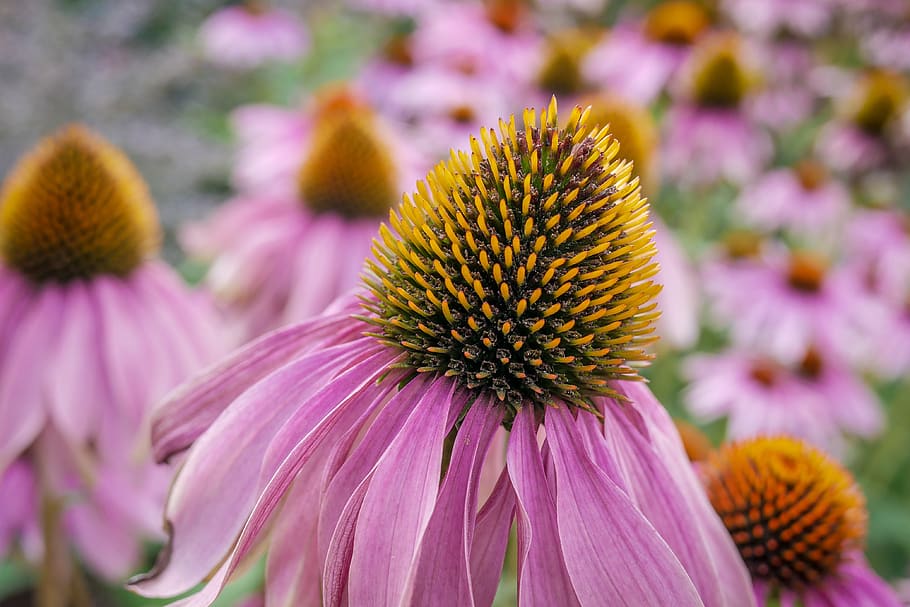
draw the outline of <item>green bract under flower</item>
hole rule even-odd
[[[471,153],[453,152],[448,162],[439,164],[391,216],[391,227],[382,225],[368,284],[376,298],[366,303],[383,341],[408,351],[410,365],[419,371],[445,373],[471,388],[493,391],[513,411],[521,402],[552,403],[556,398],[587,408],[587,397],[597,394],[615,395],[608,381],[640,378],[633,366],[650,358],[644,349],[652,340],[653,321],[658,315],[654,298],[660,288],[651,279],[657,271],[647,201],[641,198],[638,179],[632,175],[632,164],[618,156],[619,144],[606,129],[586,127],[587,112],[576,106],[564,128],[558,128],[555,98],[537,123],[534,110],[525,111],[523,131],[516,128],[515,117],[471,140]]]

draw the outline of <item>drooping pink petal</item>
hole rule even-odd
[[[394,394],[382,408],[370,426],[368,431],[352,453],[347,453],[355,436],[348,436],[338,442],[339,452],[334,453],[329,465],[337,468],[329,479],[325,479],[327,484],[322,493],[319,527],[319,554],[323,562],[327,561],[331,541],[338,532],[336,528],[340,518],[356,488],[362,484],[393,440],[398,435],[408,418],[415,403],[419,402],[430,383],[425,376],[419,375]]]
[[[565,405],[546,409],[547,438],[557,475],[556,509],[559,526],[559,537],[565,556],[566,565],[579,600],[584,605],[660,605],[699,606],[703,604],[691,580],[676,557],[654,528],[633,505],[627,495],[593,463],[586,452],[571,412]],[[581,411],[578,415],[592,415]]]
[[[473,598],[476,605],[492,605],[502,574],[503,565],[515,507],[515,496],[509,477],[508,470],[504,469],[490,496],[478,514],[471,553],[471,576],[474,594]]]
[[[49,412],[57,429],[74,445],[82,444],[87,441],[97,425],[101,404],[110,401],[104,369],[97,345],[102,330],[96,309],[86,291],[86,283],[74,282],[65,288],[66,315],[62,318],[54,360],[54,379],[48,386],[48,398]]]
[[[341,435],[346,427],[343,422],[379,404],[389,389],[388,385],[377,385],[377,380],[388,371],[388,358],[397,356],[397,352],[382,351],[335,377],[307,401],[307,406],[300,408],[307,412],[294,422],[299,439],[272,475],[267,475],[268,481],[262,489],[233,548],[228,556],[200,592],[176,604],[185,607],[209,606],[259,540],[262,532],[274,512],[281,504],[291,484],[317,451],[329,440]],[[165,550],[162,566],[134,580],[130,588],[145,596],[173,596],[193,585],[192,579],[201,568],[193,557],[213,558],[210,546],[198,544],[198,531],[196,541],[182,551],[180,569],[172,575],[175,552]],[[224,531],[224,521],[216,521],[209,526],[218,531]],[[195,572],[188,574],[185,567],[192,567]],[[210,530],[209,536],[221,537]],[[215,560],[226,553],[214,554]]]
[[[305,469],[293,483],[271,533],[266,569],[265,600],[267,605],[279,607],[317,607],[321,606],[320,571],[316,542],[316,535],[319,511],[319,484]]]
[[[691,577],[706,607],[727,605],[720,587],[720,580],[714,567],[714,559],[697,526],[693,527],[693,523],[700,515],[684,496],[678,483],[664,464],[659,454],[633,426],[625,412],[618,405],[608,401],[604,409],[603,429],[608,438],[611,453],[630,479],[625,490],[634,503],[667,543]],[[608,444],[602,441],[599,448],[606,449]]]
[[[465,395],[456,392],[456,383],[448,378],[439,378],[431,383],[405,424],[377,464],[359,513],[349,576],[348,589],[351,605],[399,606],[405,597],[406,585],[421,538],[430,519],[438,490],[444,438],[448,430],[447,423],[451,408],[464,406]]]
[[[660,404],[647,386],[641,382],[615,382],[614,387],[634,404],[634,408],[627,411],[630,422],[635,424],[638,417],[640,427],[647,427],[650,441],[682,491],[691,509],[696,515],[692,520],[699,528],[699,533],[710,549],[715,569],[720,579],[720,587],[724,595],[724,604],[733,606],[750,605],[748,597],[752,597],[750,577],[726,528],[711,506],[703,487],[688,459],[678,432],[666,409]]]
[[[4,470],[38,435],[46,418],[46,365],[57,339],[59,322],[63,315],[64,297],[59,289],[51,287],[42,291],[34,302],[32,310],[22,318],[21,324],[12,336],[6,352],[6,359],[0,373],[0,428],[0,471]]]
[[[447,605],[474,605],[470,565],[470,556],[474,537],[477,508],[477,495],[480,471],[492,438],[502,421],[502,409],[494,397],[482,397],[471,406],[455,439],[449,466],[432,515],[425,531],[410,582],[411,592],[408,601],[412,604],[443,607]]]
[[[361,343],[344,346],[348,351],[331,349],[307,356],[289,364],[255,385],[237,399],[198,441],[175,481],[165,514],[171,538],[160,567],[136,581],[135,589],[148,596],[171,596],[188,590],[211,572],[229,551],[258,497],[263,473],[270,477],[275,468],[265,469],[262,464],[267,449],[277,432],[304,402],[310,424],[298,437],[304,437],[337,410],[338,404],[376,373],[388,356],[373,344]],[[339,377],[331,378],[329,368],[345,356],[360,356],[367,352],[374,354]]]
[[[508,447],[507,466],[517,500],[518,566],[519,604],[530,607],[560,605],[568,607],[580,604],[567,571],[557,528],[556,503],[548,488],[543,463],[537,441],[535,413],[533,406],[522,406],[515,418]]]
[[[241,348],[224,360],[210,367],[193,380],[176,389],[156,408],[152,428],[152,436],[155,458],[160,462],[188,448],[243,391],[312,347],[333,330],[337,323],[337,317],[323,317],[273,332]]]

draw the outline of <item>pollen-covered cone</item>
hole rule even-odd
[[[152,463],[146,434],[150,404],[215,354],[211,309],[184,289],[170,268],[152,259],[159,235],[153,206],[141,177],[123,154],[106,141],[82,127],[73,126],[42,142],[8,175],[0,200],[0,335],[0,476],[10,465],[41,468],[34,476],[42,480],[35,489],[41,499],[56,499],[63,494],[80,496],[62,512],[70,538],[95,573],[114,578],[125,575],[138,559],[141,535],[153,532],[154,511],[161,505],[170,472]]]
[[[516,530],[519,605],[752,605],[747,573],[690,467],[673,422],[640,380],[635,368],[646,360],[654,312],[654,253],[646,202],[639,197],[638,183],[607,130],[588,127],[581,107],[559,129],[555,101],[539,116],[529,109],[520,125],[514,118],[470,141],[470,152],[453,152],[449,161],[436,167],[382,227],[362,303],[352,297],[321,317],[263,336],[178,391],[158,410],[153,427],[154,450],[161,460],[186,451],[164,516],[171,539],[154,569],[132,587],[148,596],[172,596],[209,581],[183,605],[209,605],[259,545],[267,547],[266,605],[490,605],[497,590],[513,522]]]
[[[192,256],[212,262],[205,280],[224,308],[239,343],[280,326],[321,313],[332,300],[356,286],[373,237],[380,222],[399,198],[399,189],[414,164],[400,146],[392,130],[368,104],[348,88],[333,88],[319,94],[304,132],[294,133],[286,118],[262,108],[248,108],[243,115],[243,130],[258,126],[258,136],[265,141],[247,144],[244,159],[289,157],[295,166],[284,167],[269,179],[274,187],[266,190],[254,187],[223,206],[209,221],[186,229],[181,240]]]
[[[702,468],[709,498],[725,524],[751,574],[758,604],[807,605],[861,605],[865,607],[898,607],[901,603],[890,588],[866,564],[862,552],[868,522],[864,496],[848,472],[821,451],[787,435],[756,438],[727,445],[712,455]]]

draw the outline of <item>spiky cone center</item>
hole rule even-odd
[[[593,125],[608,126],[612,135],[620,144],[623,157],[632,162],[647,194],[651,188],[656,187],[656,172],[655,168],[658,143],[657,127],[651,114],[647,109],[615,95],[598,94],[584,97],[578,102],[583,106],[590,106],[589,123]]]
[[[867,133],[874,135],[881,135],[898,119],[905,109],[910,91],[906,79],[898,73],[881,70],[869,72],[861,81],[846,101],[846,112],[855,125]]]
[[[719,34],[706,39],[696,47],[690,59],[692,63],[692,81],[691,85],[692,97],[697,104],[703,107],[722,108],[736,108],[755,85],[757,78],[752,67],[748,65],[744,47],[741,40],[734,34]]]
[[[684,0],[671,0],[659,4],[649,12],[645,20],[644,29],[646,35],[649,39],[666,44],[684,46],[693,44],[708,28],[711,22],[710,16],[702,6],[695,2]]]
[[[408,351],[409,365],[418,371],[444,373],[472,389],[491,391],[514,413],[521,403],[549,404],[557,399],[588,409],[591,394],[615,395],[608,381],[640,379],[634,366],[651,359],[645,348],[653,341],[653,322],[657,316],[655,297],[660,287],[651,280],[658,268],[652,260],[655,250],[646,199],[642,199],[631,163],[618,156],[619,145],[607,130],[586,128],[587,112],[576,106],[564,129],[558,128],[555,98],[537,123],[534,110],[525,111],[522,131],[513,117],[471,139],[471,153],[453,152],[447,162],[439,164],[391,216],[391,226],[382,225],[367,283],[376,298],[366,302],[380,339]]]
[[[104,274],[126,276],[157,250],[160,235],[156,212],[144,181],[134,166],[122,152],[98,135],[81,126],[71,126],[42,141],[18,163],[7,177],[0,200],[0,253],[5,263],[35,283],[55,282],[64,283]]]
[[[826,271],[825,263],[818,257],[808,253],[798,252],[791,255],[787,271],[787,282],[793,289],[805,293],[816,293],[820,291],[824,282]]]
[[[486,0],[485,4],[486,16],[490,23],[506,34],[511,34],[517,32],[522,23],[526,19],[528,8],[523,0]]]
[[[771,582],[782,588],[800,590],[816,585],[835,572],[846,556],[862,547],[866,533],[867,516],[864,497],[848,472],[820,451],[796,439],[785,437],[761,437],[725,446],[710,459],[705,471],[706,485],[709,498],[731,535],[753,578]]]
[[[537,78],[540,88],[549,93],[558,94],[576,94],[586,89],[588,85],[583,73],[582,64],[585,57],[597,42],[601,34],[599,30],[571,29],[558,32],[547,39],[540,70]]]
[[[397,169],[387,135],[372,109],[352,96],[342,92],[323,99],[316,113],[314,129],[308,152],[298,174],[298,183],[301,200],[311,209],[317,212],[333,212],[349,217],[383,217],[398,199]]]

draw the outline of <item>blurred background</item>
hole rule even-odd
[[[896,585],[910,575],[910,159],[910,9],[903,0],[496,0],[230,3],[211,0],[0,0],[0,176],[41,138],[72,122],[85,123],[125,150],[147,180],[165,228],[164,256],[191,283],[211,288],[211,256],[184,253],[186,225],[202,225],[231,198],[258,194],[254,182],[273,178],[253,166],[257,157],[303,154],[280,146],[309,145],[310,139],[292,137],[294,115],[317,132],[321,101],[343,89],[362,101],[388,128],[407,183],[455,148],[467,148],[467,136],[526,106],[542,107],[553,93],[566,113],[574,103],[592,104],[592,120],[611,123],[625,153],[634,159],[656,216],[663,281],[661,339],[646,375],[659,399],[684,426],[697,459],[698,431],[713,444],[758,433],[797,433],[830,452],[851,470],[866,494],[869,510],[868,558],[878,573]],[[14,554],[0,566],[0,605],[28,604],[29,571]],[[97,605],[149,605],[110,584],[92,581]],[[257,589],[262,567],[253,567],[218,604],[236,604]],[[211,21],[225,9],[247,14],[226,25]],[[274,31],[256,19],[278,15]],[[258,123],[244,108],[259,108]]]

